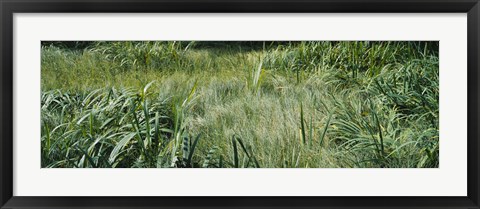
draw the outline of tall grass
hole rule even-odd
[[[438,42],[340,42],[312,41],[308,42],[174,42],[92,42],[75,44],[51,42],[42,45],[42,86],[41,113],[42,167],[109,167],[244,168],[270,168],[367,167],[377,168],[400,167],[439,167],[439,93]]]

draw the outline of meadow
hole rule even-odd
[[[43,168],[437,168],[439,163],[439,42],[389,41],[215,41],[134,41],[90,42],[82,41],[62,42],[50,41],[41,43],[41,164]]]

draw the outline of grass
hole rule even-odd
[[[42,147],[42,167],[82,167],[197,168],[389,168],[439,167],[439,77],[438,42],[350,42],[344,41],[274,42],[42,42],[42,97],[41,101]]]

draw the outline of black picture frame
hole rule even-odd
[[[480,4],[478,0],[317,0],[156,0],[69,0],[0,0],[1,18],[1,40],[0,44],[1,52],[0,60],[1,66],[0,116],[1,120],[0,143],[0,202],[1,208],[135,208],[471,208],[479,208],[479,153],[480,149],[478,141],[480,136],[479,119],[480,70],[479,65],[480,56],[479,37]],[[197,13],[201,12],[224,13],[255,13],[259,12],[274,13],[284,12],[307,13],[327,12],[332,13],[468,13],[468,163],[468,195],[464,197],[364,197],[253,197],[116,197],[29,197],[13,196],[13,120],[13,110],[15,106],[13,99],[13,13],[156,13]]]

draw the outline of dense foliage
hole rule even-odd
[[[371,42],[367,41],[258,42],[126,42],[43,42],[42,47],[42,95],[41,99],[42,151],[42,167],[193,167],[216,168],[263,167],[267,168],[380,167],[439,167],[439,75],[438,42]]]

